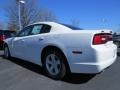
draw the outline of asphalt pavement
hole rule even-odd
[[[4,52],[0,51],[0,90],[120,90],[120,54],[117,55],[119,55],[115,63],[108,68],[103,72],[99,74],[95,75],[89,75],[77,74],[73,74],[67,77],[62,80],[58,81],[52,79],[46,76],[45,72],[44,71],[41,67],[31,63],[27,62],[24,61],[19,59],[13,58],[11,60],[5,59],[3,57],[3,53]]]

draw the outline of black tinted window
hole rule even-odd
[[[34,25],[33,29],[30,34],[33,35],[45,33],[49,33],[51,28],[51,26],[44,24],[38,24]]]
[[[61,24],[73,30],[83,30],[83,28],[81,28],[74,26],[65,24]]]
[[[40,33],[49,33],[51,28],[51,26],[47,25],[43,25],[43,27]]]
[[[9,38],[15,36],[16,32],[14,31],[4,30],[0,30],[0,35],[5,35],[5,38]]]
[[[3,33],[2,29],[1,31],[0,29],[0,35],[4,34]]]
[[[23,30],[19,32],[17,36],[20,37],[26,36],[30,35],[31,29],[32,31],[33,26],[29,26],[23,29]]]
[[[15,36],[16,32],[11,31],[7,31],[5,33],[4,31],[4,35],[7,37],[5,38],[9,38]]]

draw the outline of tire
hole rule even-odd
[[[8,59],[11,57],[10,54],[10,52],[8,46],[5,46],[4,49],[4,57]]]
[[[116,47],[119,47],[119,43],[118,42],[114,43],[118,46]]]
[[[115,41],[117,42],[114,42],[119,49],[120,47],[120,42],[119,41]]]
[[[56,80],[60,80],[61,79],[65,76],[66,72],[65,59],[64,54],[63,56],[63,52],[62,54],[59,50],[55,50],[51,49],[53,50],[47,50],[44,56],[43,57],[43,66],[46,71],[47,75],[52,78]]]

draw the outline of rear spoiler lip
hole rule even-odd
[[[101,30],[101,33],[108,33],[113,34],[112,30]]]

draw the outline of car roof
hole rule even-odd
[[[51,32],[58,31],[62,32],[62,31],[66,32],[67,30],[71,30],[71,29],[61,24],[55,22],[51,22],[47,21],[49,22],[38,22],[31,24],[27,26],[26,27],[37,24],[43,24],[50,25],[52,29]],[[66,30],[65,31],[65,29],[66,29]]]
[[[46,24],[52,26],[56,26],[61,24],[55,22],[51,22],[47,21],[49,22],[45,21],[47,22],[38,22],[28,25],[29,26],[37,24]],[[26,27],[27,27],[27,26],[26,25]]]

